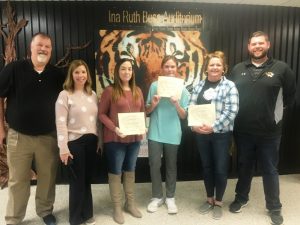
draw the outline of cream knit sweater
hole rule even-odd
[[[98,101],[94,91],[91,96],[83,92],[77,92],[71,93],[63,89],[60,93],[56,102],[55,108],[56,116],[56,122],[57,134],[58,146],[60,150],[60,154],[66,153],[70,152],[68,146],[68,142],[75,140],[79,138],[85,134],[93,134],[98,135],[97,131]]]

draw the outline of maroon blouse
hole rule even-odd
[[[115,127],[119,127],[118,122],[118,113],[139,112],[145,112],[144,102],[143,95],[139,87],[138,91],[140,95],[140,99],[138,101],[134,101],[133,96],[131,91],[124,91],[125,96],[123,96],[116,102],[112,102],[112,94],[113,88],[110,86],[104,89],[104,91],[101,96],[101,101],[100,99],[98,110],[99,116],[99,120],[104,124],[103,129],[103,143],[114,142],[129,143],[138,141],[142,140],[142,135],[129,135],[124,138],[119,137],[115,132]]]

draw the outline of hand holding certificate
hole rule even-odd
[[[171,97],[173,96],[177,98],[178,99],[180,99],[184,84],[184,80],[179,78],[168,76],[159,76],[158,79],[157,92],[160,97]]]
[[[215,105],[213,104],[204,104],[202,105],[190,105],[188,109],[188,126],[201,126],[204,124],[212,126],[216,119],[215,109]]]
[[[146,131],[145,120],[145,116],[144,112],[134,112],[130,113],[118,113],[118,115],[119,127],[122,134],[127,135],[140,135],[145,133]]]

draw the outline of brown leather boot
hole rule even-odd
[[[125,211],[129,212],[132,216],[137,218],[141,218],[142,216],[141,212],[137,209],[134,198],[134,194],[135,178],[135,173],[133,172],[124,172],[123,175],[123,185],[126,198],[125,207]]]
[[[115,222],[119,224],[123,224],[125,222],[122,210],[122,201],[121,182],[121,175],[117,175],[109,173],[108,172],[109,182],[109,187],[110,191],[111,199],[113,203],[114,210],[113,211],[113,218]]]

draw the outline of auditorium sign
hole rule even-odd
[[[128,24],[136,25],[143,24],[151,26],[159,27],[170,26],[179,27],[184,26],[182,27],[189,26],[200,26],[202,22],[202,14],[194,12],[176,10],[171,12],[167,11],[157,12],[150,12],[146,10],[124,10],[118,11],[120,10],[108,9],[107,20],[109,24],[125,24],[130,25]]]

